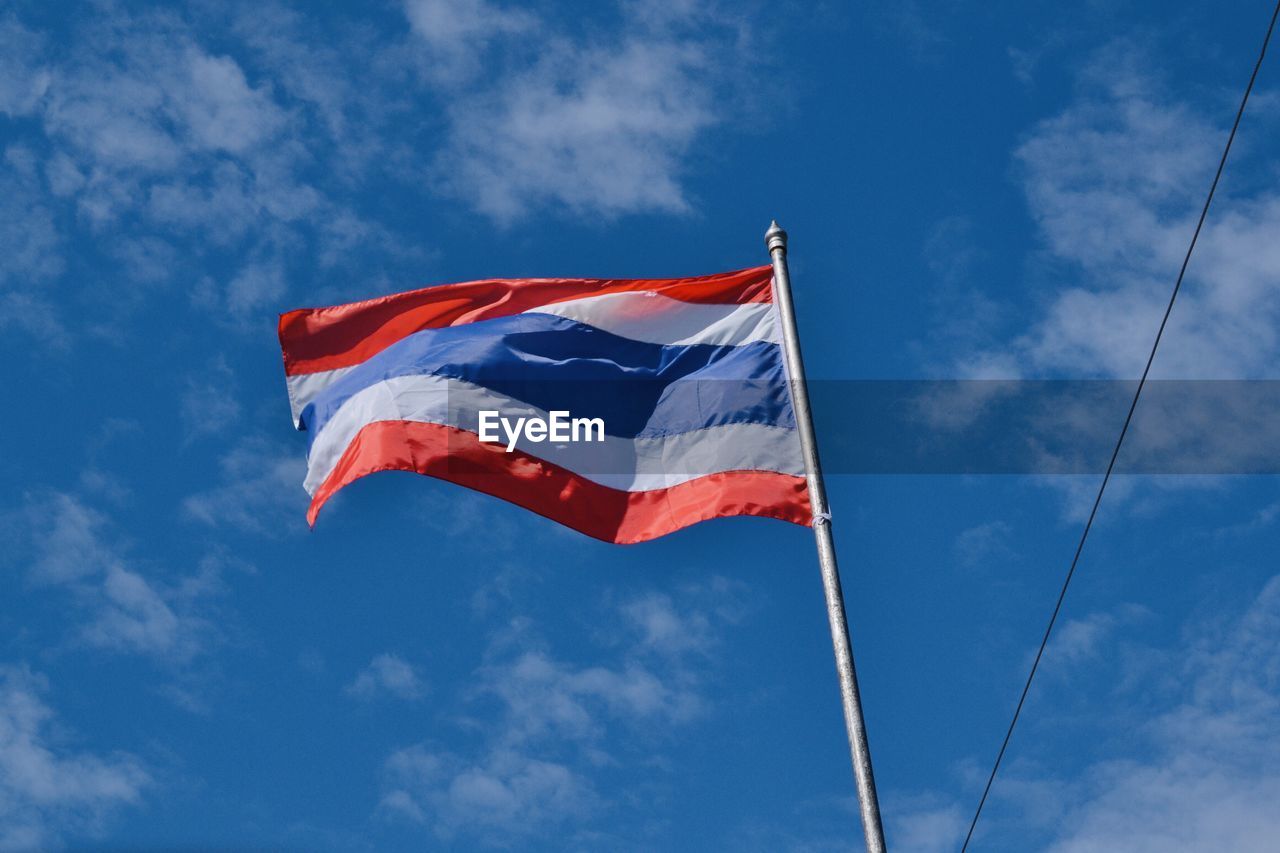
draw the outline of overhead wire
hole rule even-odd
[[[1131,425],[1135,412],[1200,235],[1248,102],[1280,14],[1280,0],[1278,0],[1270,20],[1261,48],[1242,98],[1211,184],[1152,345],[1147,360],[1070,564],[1036,654],[962,845],[961,853],[967,850],[1030,690],[1098,512],[1103,496],[1114,471],[1120,451]]]

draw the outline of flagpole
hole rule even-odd
[[[868,742],[846,618],[829,511],[813,424],[791,292],[787,260],[787,233],[774,221],[765,236],[774,271],[774,298],[782,323],[784,354],[804,462],[815,536],[848,736],[866,846],[868,853],[885,853],[885,843]]]

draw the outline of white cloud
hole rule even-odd
[[[1177,686],[1175,702],[1132,731],[1146,754],[1104,762],[1089,769],[1079,782],[1079,796],[1066,812],[1050,850],[1060,853],[1120,850],[1140,852],[1177,849],[1182,851],[1269,850],[1280,836],[1280,747],[1274,735],[1280,728],[1280,576],[1269,581],[1247,611],[1235,623],[1198,626],[1186,647],[1164,657],[1160,663],[1170,667]]]
[[[967,566],[973,566],[995,559],[1007,559],[1013,556],[1013,552],[1009,546],[1008,542],[1013,530],[1007,522],[997,520],[976,525],[963,531],[957,536],[954,549],[961,562]]]
[[[299,129],[293,117],[277,102],[268,84],[252,87],[234,59],[205,51],[183,25],[158,15],[143,22],[127,18],[113,22],[113,51],[100,54],[85,50],[79,63],[59,70],[45,115],[46,133],[59,149],[53,159],[80,212],[100,230],[115,228],[121,216],[140,211],[157,233],[189,235],[252,259],[215,291],[215,305],[239,318],[275,304],[284,294],[283,259],[300,240],[290,229],[313,217],[319,222],[339,209],[298,175],[312,160],[285,132]]]
[[[586,818],[599,799],[587,780],[564,765],[504,750],[489,754],[479,763],[468,763],[451,754],[432,752],[419,745],[395,752],[388,760],[385,771],[389,788],[380,805],[383,812],[419,823],[430,823],[434,834],[445,840],[464,833],[496,846],[506,846],[515,838],[539,834],[568,821]]]
[[[306,495],[302,488],[306,462],[294,451],[277,447],[259,438],[251,437],[241,441],[220,459],[220,485],[188,497],[182,505],[186,514],[195,520],[213,527],[226,526],[265,535],[283,535],[286,531],[300,529],[305,523]]]
[[[1045,292],[1015,338],[1000,345],[979,344],[954,365],[959,375],[978,378],[1069,377],[1136,378],[1142,371],[1227,136],[1239,92],[1235,85],[1217,91],[1208,107],[1172,90],[1150,71],[1149,53],[1139,43],[1120,39],[1090,58],[1077,83],[1075,98],[1062,112],[1035,125],[1014,153],[1015,167],[1042,245],[1028,266]],[[1280,359],[1280,243],[1280,196],[1271,180],[1255,180],[1261,169],[1252,156],[1274,124],[1274,115],[1255,99],[1242,127],[1153,366],[1152,378],[1268,378]],[[1223,471],[1266,460],[1269,411],[1226,386],[1218,400],[1202,385],[1196,405],[1188,405],[1189,393],[1163,395],[1148,386],[1120,465],[1150,463],[1157,469],[1211,472],[1220,459]],[[1057,406],[1045,416],[1080,429],[1080,447],[1107,446],[1121,425],[1123,408],[1111,422],[1083,399],[1079,405]],[[1209,478],[1114,478],[1108,487],[1107,502],[1111,506],[1159,491],[1214,488]],[[1097,477],[1053,477],[1041,482],[1063,491],[1065,517],[1083,522],[1096,495]],[[1045,453],[1040,471],[1071,470],[1081,459],[1057,459]],[[981,293],[973,299],[979,313],[989,311],[990,299]]]
[[[455,84],[474,74],[481,68],[485,50],[495,38],[506,35],[532,34],[542,38],[541,23],[535,15],[520,10],[505,8],[483,0],[405,0],[404,10],[412,31],[428,50],[424,70],[429,78],[440,83]]]
[[[245,152],[273,138],[286,123],[286,118],[267,90],[251,88],[237,63],[227,56],[211,56],[196,48],[188,48],[180,65],[182,101],[175,105],[187,128],[190,137],[200,148],[237,153]]]
[[[483,46],[482,42],[498,34],[513,32],[534,28],[539,25],[537,19],[522,11],[504,8],[482,0],[405,0],[405,13],[415,34],[437,49],[452,49],[473,50]]]
[[[1053,638],[1053,657],[1064,665],[1087,660],[1098,654],[1102,646],[1110,639],[1120,622],[1122,617],[1112,612],[1096,612],[1087,616],[1065,620],[1057,629]]]
[[[231,57],[212,54],[197,44],[191,32],[179,20],[162,15],[134,18],[119,14],[114,18],[85,20],[76,61],[55,68],[43,116],[46,132],[87,170],[119,181],[151,174],[195,171],[210,164],[200,156],[210,154],[246,155],[277,139],[288,124],[288,114],[277,104],[268,87],[251,87],[239,65]]]
[[[492,39],[536,26],[540,48],[530,63],[495,63],[482,86],[460,88],[449,98],[450,137],[434,169],[443,187],[493,219],[507,223],[540,206],[611,216],[646,211],[685,213],[691,206],[683,185],[684,159],[699,137],[720,120],[726,79],[739,53],[740,27],[702,2],[671,5],[659,14],[654,3],[624,5],[623,24],[617,33],[568,36],[547,22],[487,15],[473,19],[464,15],[455,20],[479,51]],[[456,3],[432,0],[407,6],[416,31],[444,33],[438,23]],[[518,56],[530,55],[512,40]]]
[[[1115,680],[1107,687],[1104,700],[1081,695],[1078,686],[1039,684],[1037,690],[1069,691],[1058,703],[1060,713],[1069,712],[1071,731],[1050,741],[1050,750],[1069,749],[1081,737],[1102,745],[1106,756],[1058,774],[1031,756],[1017,756],[1003,767],[975,837],[980,848],[1009,844],[1061,853],[1188,851],[1270,851],[1280,835],[1280,815],[1274,807],[1280,794],[1280,745],[1274,735],[1280,728],[1280,575],[1270,579],[1241,614],[1217,612],[1184,625],[1171,646],[1141,644],[1131,630],[1153,620],[1147,609],[1129,606],[1067,622],[1051,644],[1048,654],[1096,673],[1110,663]],[[968,796],[960,802],[936,795],[918,797],[891,817],[895,848],[925,851],[955,848],[967,828],[972,800],[986,780],[985,765],[961,767]]]
[[[558,205],[575,212],[597,212],[610,216],[640,211],[687,212],[690,206],[680,180],[682,158],[698,134],[713,123],[706,54],[694,43],[636,40],[618,46],[590,49],[570,47],[549,54],[535,68],[503,81],[492,93],[454,105],[452,137],[437,167],[455,193],[471,202],[480,211],[500,221],[513,221],[534,206]]]
[[[371,700],[383,695],[387,695],[406,700],[417,700],[425,694],[427,688],[413,666],[395,654],[384,653],[375,656],[346,689],[348,695],[364,700]]]
[[[187,439],[223,434],[239,419],[241,406],[237,398],[234,375],[225,358],[219,355],[198,377],[194,376],[188,378],[181,400],[180,413]]]
[[[0,112],[15,117],[25,116],[34,110],[49,86],[49,75],[41,61],[44,45],[42,37],[22,26],[10,13],[0,19]]]
[[[547,737],[575,742],[597,741],[604,731],[603,719],[682,722],[689,719],[701,709],[701,698],[695,693],[672,683],[641,664],[631,661],[616,667],[594,666],[581,667],[558,660],[542,652],[533,651],[520,654],[513,660],[490,666],[482,674],[480,692],[496,696],[501,700],[507,717],[502,737],[507,743],[518,744]]]
[[[28,514],[36,525],[36,555],[31,574],[33,580],[42,583],[65,583],[104,572],[112,560],[109,550],[103,546],[100,536],[106,520],[103,515],[70,495],[58,493],[30,508]]]
[[[724,577],[712,576],[704,582],[682,586],[673,593],[653,591],[634,595],[623,599],[617,605],[637,652],[668,663],[674,662],[682,667],[688,667],[697,662],[687,660],[688,656],[707,657],[717,646],[725,626],[738,624],[748,613],[744,584]]]
[[[314,23],[312,17],[276,3],[265,3],[239,7],[234,11],[231,25],[236,35],[251,51],[261,66],[271,69],[275,89],[293,99],[297,108],[315,111],[320,117],[324,128],[335,138],[346,139],[349,132],[356,129],[350,121],[349,114],[363,104],[367,106],[378,102],[362,99],[361,94],[368,92],[353,77],[344,73],[342,67],[343,59],[363,51],[321,36],[309,26]]]
[[[123,237],[113,247],[113,254],[120,262],[123,270],[131,280],[143,284],[153,284],[166,283],[172,279],[179,264],[179,254],[170,242],[151,236]]]
[[[188,626],[182,625],[180,618],[155,588],[141,576],[119,565],[113,565],[108,568],[101,587],[100,607],[96,617],[84,630],[84,635],[91,644],[102,647],[131,651],[175,653],[184,657],[194,652],[180,647],[193,639],[179,636]]]
[[[621,608],[622,614],[641,632],[641,644],[670,655],[693,650],[706,652],[713,641],[711,622],[707,614],[697,611],[683,614],[677,611],[671,596],[660,592],[652,592],[633,599],[623,604]]]
[[[64,263],[59,251],[59,242],[51,212],[39,197],[39,178],[34,154],[25,147],[13,145],[4,149],[4,178],[0,186],[7,202],[0,209],[0,249],[5,250],[6,262],[0,269],[0,282],[10,279],[47,279],[55,277],[63,271]]]
[[[68,343],[68,333],[57,311],[50,302],[40,297],[29,294],[0,292],[0,327],[6,328],[11,327],[23,332],[51,347],[59,349],[66,347]]]
[[[67,335],[50,293],[51,284],[64,272],[63,242],[56,227],[54,212],[42,196],[35,156],[27,148],[13,145],[5,149],[0,167],[0,255],[6,259],[0,266],[0,328],[13,327],[33,335],[50,345],[65,346]]]
[[[254,262],[247,265],[230,281],[226,288],[225,300],[228,310],[237,318],[247,318],[253,315],[269,315],[268,306],[278,302],[287,289],[283,266],[277,259],[265,262]]]
[[[669,690],[655,675],[639,668],[576,667],[539,652],[529,652],[482,670],[477,696],[497,697],[501,708],[498,724],[484,724],[488,733],[482,746],[471,756],[421,743],[394,752],[386,762],[381,810],[385,815],[425,825],[439,838],[450,841],[461,834],[486,845],[506,846],[523,837],[544,833],[567,822],[588,820],[600,801],[586,772],[574,766],[585,759],[589,766],[605,760],[599,745],[610,722],[659,717],[673,710]]]
[[[326,267],[347,262],[353,249],[371,243],[393,256],[398,245],[382,227],[361,217],[348,204],[352,176],[379,162],[370,155],[395,146],[368,144],[380,131],[393,67],[370,58],[375,80],[336,79],[348,71],[316,65],[317,46],[303,43],[294,19],[276,9],[271,19],[282,25],[269,36],[249,38],[234,19],[258,69],[246,63],[242,43],[217,35],[228,22],[207,20],[199,27],[200,11],[132,13],[110,3],[89,10],[68,23],[69,50],[46,51],[44,35],[23,28],[12,15],[0,19],[0,111],[22,118],[21,128],[41,154],[18,188],[0,185],[0,244],[12,260],[5,268],[23,281],[62,275],[59,242],[73,231],[78,241],[100,241],[105,252],[120,257],[131,286],[139,282],[138,251],[116,251],[125,241],[174,251],[156,275],[142,276],[142,283],[166,280],[179,263],[223,270],[198,306],[231,314],[234,321],[283,306],[288,271],[314,248]],[[5,312],[4,323],[46,335],[58,320],[49,300],[30,286],[6,295],[0,282],[0,300],[27,311]],[[339,121],[348,113],[378,125],[367,131]],[[350,40],[368,54],[377,46]],[[1,185],[19,180],[4,174]]]
[[[1280,518],[1280,502],[1274,502],[1258,510],[1247,520],[1225,526],[1216,531],[1217,535],[1221,536],[1245,534],[1267,528],[1275,524]]]
[[[382,32],[372,19],[354,15],[331,25],[276,4],[237,7],[224,16],[211,7],[133,12],[116,4],[97,4],[69,22],[56,51],[12,14],[0,17],[0,111],[14,118],[27,163],[0,176],[0,246],[9,260],[0,275],[0,323],[62,346],[78,332],[57,309],[79,295],[85,278],[66,274],[65,247],[91,247],[119,263],[96,269],[97,278],[121,279],[115,313],[133,312],[155,285],[184,283],[195,295],[194,307],[241,329],[288,306],[291,279],[302,268],[327,276],[311,292],[346,291],[357,257],[362,281],[402,280],[401,266],[430,256],[362,210],[364,189],[388,180],[461,200],[486,216],[507,223],[547,206],[574,214],[614,216],[642,211],[687,212],[691,206],[684,178],[689,152],[721,118],[745,72],[744,25],[709,2],[627,2],[575,27],[506,3],[456,0],[408,0],[401,32]],[[119,337],[128,331],[117,316],[106,330],[98,318],[85,331]]]
[[[64,836],[98,835],[110,818],[122,808],[138,804],[151,779],[141,761],[125,753],[105,755],[74,751],[58,743],[53,712],[40,697],[48,690],[46,680],[22,667],[0,666],[0,850],[48,849],[62,844]]]
[[[59,492],[29,500],[22,517],[23,541],[15,542],[19,552],[31,551],[29,578],[35,585],[66,590],[83,616],[78,639],[93,647],[147,656],[166,663],[183,664],[205,651],[219,634],[210,618],[211,596],[219,590],[223,560],[213,556],[206,557],[195,572],[169,584],[146,576],[129,560],[122,546],[109,538],[110,519],[75,496]]]
[[[190,177],[175,176],[158,181],[150,186],[146,195],[145,209],[157,223],[175,230],[199,231],[214,244],[229,247],[238,243],[261,222],[262,202],[253,196],[253,176],[237,163],[222,162],[210,169],[208,173]]]
[[[246,240],[275,251],[279,244],[271,228],[297,217],[280,211],[310,191],[294,173],[306,157],[293,150],[284,134],[293,119],[275,100],[269,84],[253,86],[234,59],[204,49],[180,18],[162,13],[133,17],[116,9],[103,9],[78,19],[72,29],[73,58],[47,64],[47,88],[32,110],[51,149],[44,169],[50,197],[68,202],[97,237],[111,233],[125,217],[143,213],[142,223],[131,222],[128,238],[136,247],[160,245],[155,234],[197,234],[217,245],[230,248],[233,242]],[[227,307],[234,312],[262,306],[261,300],[242,298],[246,288],[231,288]],[[127,249],[123,264],[132,275],[147,258]],[[255,235],[261,230],[269,235],[264,245]],[[163,280],[162,275],[142,276],[142,281]],[[275,287],[266,296],[279,298],[281,288]],[[36,59],[28,56],[27,67],[36,67]]]
[[[947,32],[947,26],[937,20],[939,9],[936,5],[923,10],[918,0],[903,0],[898,3],[887,6],[877,12],[873,20],[881,30],[905,43],[911,57],[918,62],[939,62],[944,50],[952,41]]]
[[[317,150],[316,142],[333,142],[332,156],[324,160],[335,200],[346,190],[362,188],[369,177],[387,169],[398,181],[408,170],[408,165],[419,159],[425,142],[405,130],[419,124],[424,113],[416,98],[427,93],[412,71],[421,43],[411,34],[384,33],[360,19],[328,22],[304,9],[294,9],[273,0],[236,7],[230,27],[258,73],[269,77],[278,102],[299,122],[307,119],[308,152],[321,157],[324,149]],[[394,245],[403,245],[368,220],[359,219],[352,211],[339,208],[320,217],[321,227],[335,217],[359,221],[361,230],[380,231],[378,238]],[[329,251],[328,240],[321,240],[318,251]],[[353,61],[359,72],[351,72]]]
[[[496,701],[497,718],[465,716],[465,729],[483,734],[471,753],[421,743],[397,751],[386,761],[382,814],[422,824],[446,841],[464,837],[485,845],[510,846],[523,838],[552,831],[563,840],[591,831],[591,822],[607,805],[592,780],[596,772],[633,748],[642,749],[648,761],[654,759],[652,740],[707,713],[702,690],[703,672],[710,659],[704,652],[718,643],[720,628],[737,617],[742,605],[733,601],[723,610],[701,603],[717,597],[700,586],[673,595],[651,592],[628,598],[610,610],[611,624],[624,624],[629,643],[620,645],[616,630],[602,641],[607,658],[590,662],[564,659],[543,648],[528,624],[518,620],[497,638],[466,700],[472,708],[493,709]]]
[[[953,853],[968,826],[968,818],[958,804],[945,802],[937,798],[924,797],[900,803],[886,814],[886,828],[887,840],[892,842],[893,849],[902,853]]]
[[[1211,117],[1168,92],[1160,83],[1139,70],[1142,49],[1123,41],[1100,54],[1081,81],[1079,98],[1062,113],[1039,124],[1015,153],[1020,175],[1056,280],[1065,271],[1075,281],[1052,296],[1041,318],[1007,350],[979,353],[969,366],[1025,375],[1070,375],[1136,377],[1142,369],[1226,137],[1232,104],[1227,96],[1216,102]],[[1155,375],[1200,378],[1266,377],[1273,373],[1280,348],[1280,294],[1273,285],[1280,275],[1280,195],[1269,188],[1251,191],[1249,181],[1231,178],[1248,172],[1251,135],[1264,132],[1268,116],[1258,111],[1247,117],[1198,247],[1156,363]]]

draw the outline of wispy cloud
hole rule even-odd
[[[1234,86],[1198,100],[1169,86],[1153,69],[1148,46],[1136,39],[1118,39],[1088,57],[1078,72],[1074,97],[1065,109],[1035,125],[1014,152],[1014,176],[1020,183],[1041,244],[1026,268],[1047,295],[1028,308],[1021,333],[995,344],[988,331],[969,335],[951,369],[966,377],[1137,378],[1144,366],[1225,141],[1240,91]],[[1271,180],[1260,180],[1255,141],[1274,125],[1274,113],[1256,99],[1243,125],[1154,364],[1152,378],[1213,379],[1270,377],[1280,356],[1280,292],[1273,286],[1280,274],[1280,249],[1271,235],[1280,232],[1280,196]],[[1162,401],[1148,388],[1125,451],[1132,455],[1140,438],[1156,456],[1204,465],[1202,436],[1230,435],[1231,460],[1266,453],[1270,429],[1257,429],[1258,411],[1233,410],[1214,401],[1195,407]],[[1144,496],[1220,487],[1210,478],[1119,478],[1108,485],[1107,504],[1135,507]],[[1094,477],[1051,477],[1040,482],[1062,492],[1065,518],[1082,523],[1097,493]],[[1096,406],[1059,407],[1046,415],[1058,422],[1072,422],[1098,443],[1109,442],[1119,429],[1123,412],[1113,421],[1099,418]],[[991,298],[974,287],[972,314],[990,316]],[[1045,471],[1062,462],[1045,454]]]
[[[1011,526],[1005,521],[997,520],[976,525],[961,532],[956,538],[954,550],[961,563],[967,566],[974,566],[988,561],[1011,558],[1014,554],[1008,543],[1012,532]]]
[[[691,606],[682,612],[669,594],[658,592],[651,592],[634,598],[621,605],[620,609],[624,617],[639,631],[641,645],[664,655],[675,656],[688,652],[708,653],[716,641],[718,633],[712,615]]]
[[[892,841],[894,849],[907,853],[949,853],[956,849],[957,843],[967,829],[968,817],[960,804],[935,796],[899,797],[887,811],[886,818],[888,838]]]
[[[523,73],[476,101],[461,104],[453,111],[454,131],[438,168],[451,190],[497,220],[509,222],[550,201],[577,212],[599,212],[609,215],[648,210],[681,213],[690,208],[679,178],[681,157],[697,133],[712,123],[708,92],[697,79],[704,57],[694,45],[635,42],[612,48],[552,54],[531,72]]]
[[[28,505],[27,514],[37,532],[34,537],[36,555],[30,576],[39,583],[64,583],[103,573],[112,560],[112,555],[99,539],[106,522],[105,516],[70,495],[58,493],[48,498]]]
[[[48,849],[61,846],[67,836],[98,836],[118,810],[139,804],[152,781],[143,763],[126,752],[102,755],[60,747],[53,731],[58,727],[52,710],[41,697],[48,689],[47,680],[25,668],[0,665],[0,849],[14,850]]]
[[[480,6],[427,0],[406,5],[414,28],[437,54],[451,31],[458,30],[447,51],[466,44],[478,57],[496,39],[535,32],[540,47],[531,64],[504,67],[475,86],[463,86],[449,104],[450,134],[435,168],[442,187],[499,222],[510,222],[544,205],[610,216],[645,211],[686,213],[692,206],[683,184],[684,158],[701,135],[724,118],[716,97],[725,98],[724,81],[740,52],[739,22],[707,3],[685,3],[658,14],[648,2],[624,6],[624,25],[615,33],[568,34],[551,21],[534,19],[523,13],[480,14]],[[470,6],[471,12],[454,17],[449,11],[456,5]]]
[[[1018,173],[1044,245],[1047,276],[1061,285],[1032,327],[1007,349],[986,351],[969,360],[969,366],[1010,375],[1135,376],[1141,371],[1225,139],[1235,93],[1214,100],[1211,109],[1184,101],[1142,67],[1143,47],[1123,40],[1098,53],[1080,78],[1078,99],[1063,112],[1037,125],[1016,152]],[[1272,285],[1280,273],[1280,250],[1272,237],[1280,228],[1280,194],[1245,179],[1234,179],[1221,186],[1156,365],[1156,375],[1197,378],[1238,378],[1270,375],[1280,351],[1280,296]],[[1250,135],[1260,133],[1270,121],[1264,110],[1250,113],[1229,169],[1236,176],[1249,172]]]
[[[386,774],[391,787],[380,804],[385,813],[430,825],[438,837],[448,839],[464,833],[484,843],[505,846],[512,838],[543,831],[575,818],[586,818],[599,799],[589,782],[563,764],[538,759],[516,752],[500,750],[487,754],[479,763],[468,762],[453,754],[432,752],[420,745],[397,751],[386,762]]]
[[[1280,576],[1270,579],[1243,612],[1192,618],[1169,646],[1139,642],[1138,629],[1157,618],[1148,609],[1129,605],[1067,621],[1047,652],[1066,665],[1097,670],[1110,663],[1118,680],[1108,688],[1104,703],[1070,688],[1070,718],[1073,732],[1099,731],[1106,755],[1059,773],[1024,755],[1006,763],[979,828],[979,846],[1002,845],[1006,839],[1022,839],[1018,846],[1068,853],[1099,851],[1179,851],[1268,850],[1280,834],[1274,803],[1280,792],[1280,749],[1274,737],[1280,720]],[[982,767],[960,767],[969,797],[959,801],[937,794],[920,796],[893,815],[894,844],[902,850],[953,850],[967,828],[968,810],[986,778]],[[1050,741],[1052,750],[1066,748],[1075,734]],[[1048,682],[1037,691],[1069,689]]]
[[[10,12],[0,19],[0,112],[12,116],[24,116],[34,111],[50,85],[50,74],[41,61],[45,46],[43,37],[23,26]]]
[[[432,80],[447,85],[457,85],[482,69],[487,48],[499,37],[534,34],[540,36],[544,27],[540,19],[532,13],[515,8],[510,8],[482,0],[405,0],[404,11],[413,33],[421,42],[426,54],[421,63],[422,71]]]
[[[515,746],[544,738],[564,739],[574,742],[592,742],[603,736],[603,719],[684,722],[701,710],[700,696],[688,689],[670,682],[656,671],[636,661],[627,661],[617,666],[582,666],[559,660],[541,651],[530,651],[484,669],[479,692],[499,698],[509,718],[503,732],[503,740]]]
[[[1280,789],[1280,749],[1274,737],[1280,721],[1280,576],[1269,581],[1249,608],[1231,624],[1198,625],[1185,646],[1160,659],[1176,678],[1171,704],[1134,729],[1141,751],[1099,764],[1082,776],[1050,849],[1058,853],[1112,850],[1151,851],[1175,849],[1189,851],[1266,850],[1280,837],[1280,817],[1274,808]]]
[[[296,452],[276,446],[260,438],[251,437],[241,440],[220,459],[219,485],[188,497],[183,504],[184,511],[190,518],[212,527],[227,527],[265,535],[283,535],[284,531],[300,529],[305,523],[306,494],[301,487],[305,473],[305,462]]]
[[[1152,618],[1153,614],[1147,607],[1135,604],[1122,604],[1110,609],[1063,620],[1054,633],[1052,639],[1052,654],[1055,664],[1053,677],[1064,676],[1074,668],[1096,662],[1097,656],[1114,651],[1117,637],[1123,630]],[[1032,656],[1029,651],[1024,665],[1029,668],[1032,662]]]
[[[0,19],[0,112],[13,119],[14,138],[0,182],[0,244],[10,261],[0,273],[0,322],[64,344],[79,332],[55,306],[80,293],[78,279],[65,273],[64,244],[91,246],[120,266],[98,265],[96,278],[119,276],[122,285],[111,309],[119,314],[83,331],[118,337],[132,304],[165,285],[186,287],[211,320],[239,328],[261,328],[260,319],[285,306],[294,276],[306,270],[314,292],[333,288],[334,273],[354,272],[367,281],[429,256],[432,247],[413,247],[367,201],[368,188],[389,180],[463,203],[489,218],[509,224],[538,210],[612,216],[648,211],[687,212],[692,208],[685,180],[689,154],[723,118],[747,72],[746,27],[731,7],[710,2],[629,2],[572,28],[556,18],[497,2],[409,0],[398,30],[377,16],[349,16],[328,25],[277,3],[235,5],[222,16],[198,5],[143,12],[112,4],[93,6],[70,21],[58,47],[12,13]]]
[[[875,16],[875,23],[889,35],[896,37],[905,43],[912,57],[918,62],[936,62],[940,60],[944,49],[950,44],[945,25],[936,19],[941,4],[933,4],[926,10],[915,0],[905,0],[887,7]]]
[[[367,136],[357,136],[342,119],[355,92],[368,104],[381,104],[390,83],[380,75],[376,86],[335,85],[301,44],[302,26],[279,8],[261,9],[280,25],[269,38],[241,34],[249,48],[225,37],[236,16],[195,26],[198,9],[132,12],[114,4],[91,8],[67,24],[71,50],[53,50],[44,38],[10,15],[0,22],[0,44],[6,45],[0,111],[20,119],[17,136],[39,153],[21,178],[30,216],[8,217],[8,201],[0,205],[0,245],[17,250],[22,275],[38,267],[59,272],[58,238],[71,233],[116,257],[129,277],[118,302],[127,304],[138,287],[174,282],[180,261],[215,273],[197,279],[199,307],[215,307],[214,318],[241,325],[279,305],[287,288],[284,276],[313,249],[325,268],[343,260],[342,251],[372,241],[393,255],[396,244],[382,227],[354,212],[350,187],[341,180],[368,166]],[[38,318],[49,303],[28,287],[20,295],[32,306],[16,318]],[[246,53],[262,64],[254,70],[244,63]],[[336,164],[327,173],[316,166],[331,160]],[[376,108],[350,111],[369,116]]]
[[[184,664],[206,651],[220,635],[211,616],[214,597],[220,590],[224,561],[212,555],[206,557],[194,572],[170,582],[147,576],[128,555],[126,547],[112,537],[110,518],[75,495],[56,492],[29,499],[21,514],[21,532],[14,537],[12,556],[20,560],[30,555],[28,579],[36,588],[55,588],[68,594],[81,613],[76,638],[86,645],[117,652],[143,655],[168,664]]]
[[[563,839],[590,832],[593,819],[606,804],[594,780],[600,768],[611,765],[632,740],[652,745],[654,736],[706,714],[702,672],[709,663],[703,652],[717,642],[726,622],[722,614],[697,604],[706,590],[694,589],[675,597],[657,592],[627,598],[609,612],[626,628],[627,643],[605,642],[593,662],[559,656],[546,649],[532,625],[519,619],[497,637],[466,701],[471,708],[498,707],[498,719],[470,720],[466,727],[483,734],[472,753],[421,743],[396,751],[386,763],[382,813],[428,826],[438,838],[504,846],[553,830]]]
[[[35,336],[58,348],[67,345],[68,336],[49,293],[53,283],[65,270],[62,240],[57,230],[53,211],[42,194],[35,156],[26,148],[14,145],[4,149],[0,171],[0,251],[6,259],[0,266],[0,328],[11,327]]]
[[[187,441],[227,431],[239,418],[241,408],[237,393],[234,373],[223,356],[217,356],[202,372],[188,377],[181,399],[180,414]]]
[[[426,693],[426,686],[414,667],[402,658],[394,654],[384,653],[375,656],[370,662],[344,690],[348,695],[363,700],[371,700],[385,695],[406,700],[420,699]]]

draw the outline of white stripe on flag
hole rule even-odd
[[[781,340],[771,303],[719,304],[692,303],[674,299],[651,291],[632,291],[606,294],[561,302],[529,309],[525,313],[537,313],[561,316],[628,339],[662,345],[701,345],[738,346],[760,341],[780,344]]]
[[[731,470],[761,470],[803,476],[804,468],[797,435],[793,429],[763,424],[737,423],[698,429],[680,434],[632,439],[606,435],[604,442],[531,443],[520,441],[517,448],[603,485],[625,491],[645,491],[669,487],[704,475]],[[509,419],[524,417],[548,419],[550,413],[478,385],[432,374],[390,378],[364,389],[345,402],[316,438],[309,456],[305,489],[312,494],[323,484],[359,431],[371,422],[400,420],[442,424],[476,432],[479,410],[494,410]]]

